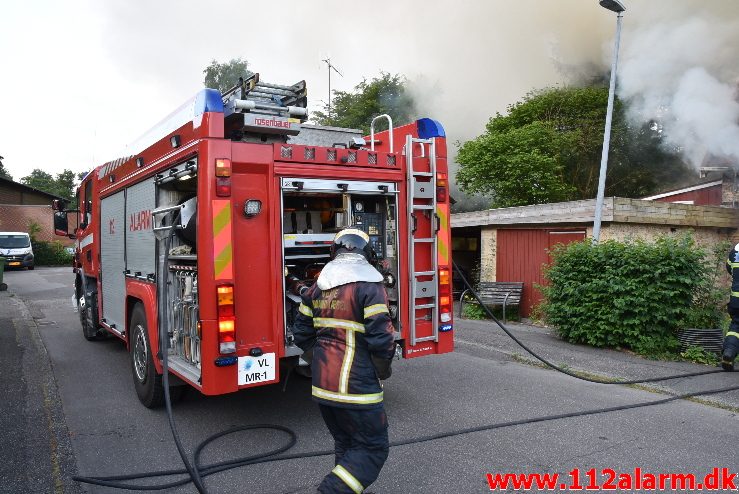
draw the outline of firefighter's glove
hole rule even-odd
[[[385,380],[392,376],[392,359],[386,359],[378,357],[372,355],[371,357],[376,371],[377,377],[381,380]]]
[[[313,356],[313,348],[311,348],[305,351],[304,351],[300,357],[301,358],[310,366],[312,362]]]

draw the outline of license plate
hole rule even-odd
[[[244,356],[238,358],[238,384],[242,385],[273,381],[275,380],[275,353],[267,353],[258,357]]]
[[[10,261],[9,266],[19,266],[22,264],[19,262],[11,262]]]

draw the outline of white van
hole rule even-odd
[[[5,258],[5,267],[26,267],[30,270],[34,270],[34,257],[29,234],[22,232],[0,232],[0,257]]]

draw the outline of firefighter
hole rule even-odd
[[[323,480],[318,488],[318,493],[361,493],[377,478],[389,452],[388,425],[383,403],[383,393],[380,381],[390,377],[395,346],[393,326],[389,316],[386,294],[382,282],[382,276],[370,263],[375,259],[367,234],[356,228],[347,228],[336,234],[331,250],[331,260],[322,270],[315,284],[303,294],[298,316],[293,329],[296,344],[305,352],[303,358],[311,362],[312,378],[312,397],[318,404],[323,418],[335,442],[335,467]]]
[[[734,361],[739,351],[739,245],[737,243],[729,253],[726,269],[732,276],[732,282],[730,300],[728,306],[728,311],[731,318],[731,324],[724,340],[722,362],[723,370],[734,371]]]

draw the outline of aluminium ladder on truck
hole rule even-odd
[[[409,253],[410,295],[410,345],[414,346],[418,343],[426,341],[439,342],[439,318],[437,236],[440,225],[440,220],[436,212],[437,207],[436,188],[436,147],[435,138],[425,139],[414,138],[409,134],[406,138],[405,151],[407,164],[408,186],[408,223],[410,230],[408,249]],[[424,325],[423,335],[419,335],[421,327],[420,321],[428,321],[431,325]],[[415,149],[420,149],[420,156],[414,156]]]
[[[255,73],[246,79],[240,78],[237,84],[223,93],[222,98],[224,105],[224,112],[227,117],[235,113],[253,113],[276,116],[289,117],[298,117],[303,122],[307,117],[307,91],[305,81],[301,81],[291,86],[273,84],[260,81],[259,74]]]

